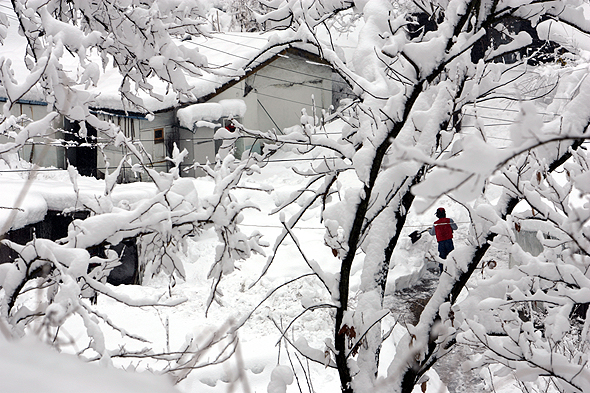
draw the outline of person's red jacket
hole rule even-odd
[[[430,234],[432,235],[436,234],[436,238],[438,242],[451,239],[453,238],[453,230],[457,230],[457,226],[451,218],[443,217],[436,221],[435,222],[433,228],[431,228]]]

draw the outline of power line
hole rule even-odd
[[[245,224],[241,223],[237,225],[249,227],[254,227],[273,228],[284,229],[284,226],[278,225],[265,225],[249,224]],[[324,230],[327,228],[323,227],[294,227],[291,229],[296,229],[315,230]]]
[[[519,113],[520,111],[519,109],[503,108],[486,106],[482,105],[475,104],[473,107],[474,109],[478,109],[480,108],[493,110],[510,112]],[[540,114],[545,116],[549,116],[558,117],[562,115],[555,113],[537,112]],[[466,112],[465,115],[469,115]]]
[[[231,32],[225,32],[221,33],[216,33],[211,35],[215,35],[217,38],[217,34],[221,34],[229,36],[237,37],[242,38],[244,37],[244,35]],[[252,34],[252,36],[247,37],[253,39],[263,40],[266,42],[268,42],[268,38],[263,37]],[[249,47],[256,49],[260,49],[255,47],[244,44],[242,45]]]
[[[65,140],[48,136],[44,136],[43,138],[52,140],[52,144],[57,147],[71,148],[80,147],[87,147],[85,146],[81,146],[74,141]],[[212,143],[217,140],[223,140],[234,139],[232,138],[226,138],[216,139],[212,137],[204,137],[195,136],[188,138],[180,138],[174,141],[183,141],[188,142],[193,141],[210,142]],[[95,147],[101,144],[109,143],[112,140],[108,139],[89,135],[87,138],[95,140],[97,142],[82,142],[83,145],[87,145],[90,147]],[[129,141],[132,143],[139,142],[149,142],[160,143],[151,138],[147,139],[141,138],[133,138]],[[512,121],[508,123],[493,123],[483,124],[484,127],[507,126],[514,124]],[[496,136],[486,135],[485,139],[493,139],[511,141],[513,140],[509,138],[504,138]],[[339,135],[342,133],[338,131],[332,132],[323,132],[319,131],[317,135]],[[27,145],[44,145],[46,142],[38,142],[31,140],[24,144]],[[462,128],[478,128],[478,125],[462,125]],[[59,132],[75,135],[74,133],[63,130]],[[144,129],[139,131],[140,133],[153,130],[151,129]],[[223,128],[220,124],[218,128]]]
[[[6,15],[6,17],[15,21],[18,21],[18,19],[16,15],[14,13],[14,9],[11,7],[4,4],[0,4],[0,7],[7,9],[7,10],[12,12],[8,13],[4,13],[4,15]]]
[[[300,104],[306,106],[312,105],[312,103],[304,103],[297,101],[288,99],[284,97],[280,97],[267,94],[261,93],[256,89],[254,89],[257,94],[265,96],[272,98],[295,103]],[[263,77],[291,84],[294,84],[295,82],[272,77],[265,76],[256,74],[257,77]],[[206,79],[200,76],[199,79],[204,80],[208,82],[217,83],[223,85],[224,83],[219,82]],[[312,87],[319,90],[332,92],[332,90],[321,87]],[[242,89],[236,86],[229,87],[235,89],[242,91]],[[303,85],[306,83],[302,82],[301,85]]]
[[[322,79],[327,80],[334,83],[339,83],[348,86],[347,82],[339,81],[334,81],[331,79],[319,77],[316,75],[311,74],[271,64],[269,64],[268,67],[276,68],[281,70],[290,72],[310,77],[314,77]],[[232,53],[200,43],[194,42],[192,43],[207,49],[215,51],[234,57],[248,61],[252,59]],[[260,51],[260,48],[243,44],[241,43],[236,43],[232,41],[217,37],[215,38],[222,41],[225,41],[231,43],[237,46],[243,46],[249,48],[256,49]],[[219,67],[223,67],[225,66],[217,65]]]
[[[62,171],[66,171],[66,169],[54,168],[41,168],[37,169],[16,169],[4,170],[0,170],[0,173],[5,173],[24,172],[49,172]]]
[[[467,113],[464,113],[463,116],[468,116],[478,118],[488,119],[493,120],[499,120],[512,121],[512,119],[507,119],[503,118],[493,117],[483,115],[479,115]]]
[[[281,82],[288,84],[298,84],[305,85],[306,81],[301,82],[297,82],[266,75],[257,73],[255,76],[260,78],[264,78]],[[332,83],[341,83],[343,82],[336,81],[318,76],[319,75],[304,74],[291,69],[292,70],[284,69],[287,71],[312,77],[316,79],[329,81]],[[215,67],[225,68],[229,70],[238,72],[241,70],[236,68],[225,65],[220,65],[213,63],[209,63]],[[203,76],[199,76],[198,79],[217,84],[224,85],[225,83],[218,81],[207,79]],[[321,86],[311,86],[316,89],[326,91],[332,93],[334,89],[328,89]],[[344,93],[349,96],[354,96],[354,94],[348,93]],[[267,66],[270,67],[281,68],[281,67],[269,65]],[[232,78],[232,76],[225,76],[229,78]],[[349,85],[343,83],[347,86]]]
[[[314,104],[312,103],[306,103],[289,99],[264,93],[261,93],[255,89],[256,94],[268,97],[274,99],[279,100],[286,101],[299,104],[305,106],[310,106]],[[242,92],[241,88],[236,86],[232,86],[229,88],[238,90]],[[206,80],[210,82],[219,83],[214,81]],[[285,81],[286,82],[292,83],[293,82]],[[324,109],[328,109],[326,108],[321,108]],[[328,91],[327,89],[324,90]]]
[[[307,158],[303,157],[299,158],[271,159],[261,161],[261,163],[266,164],[270,163],[299,162],[308,162],[332,160],[340,160],[343,158],[334,156],[329,157],[323,156],[325,157],[317,157]],[[45,168],[41,169],[22,169],[0,170],[0,173],[25,172],[31,172],[36,171],[43,172],[60,171],[64,171],[67,169],[51,168]],[[165,160],[161,160],[146,166],[153,167],[163,167],[166,162]],[[499,140],[512,141],[512,139],[492,136],[486,136],[486,139],[494,139]],[[195,164],[181,164],[180,167],[188,167]],[[95,169],[101,170],[106,169],[106,167],[98,167]],[[206,165],[206,163],[198,163],[201,165]],[[213,142],[213,139],[209,139],[208,141]]]
[[[311,106],[314,104],[310,102],[308,103],[307,103],[294,100],[283,97],[276,96],[269,94],[263,93],[256,91],[256,94],[277,100],[285,101],[298,104],[304,106]],[[117,117],[117,115],[112,113],[104,112],[100,114],[116,117]],[[236,86],[232,86],[229,88],[239,90],[241,93],[242,89]],[[204,78],[199,78],[201,79],[209,82],[216,83],[221,83],[221,82],[203,79]],[[326,108],[321,108],[324,109],[328,109]],[[288,82],[290,81],[285,81]]]
[[[485,128],[486,127],[503,126],[509,126],[513,124],[514,124],[514,122],[510,122],[508,123],[499,123],[487,124],[483,124]],[[478,128],[478,125],[461,125],[461,128],[468,128],[466,127],[473,128]]]

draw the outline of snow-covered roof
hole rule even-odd
[[[3,191],[0,195],[0,236],[5,230],[17,229],[43,220],[49,210],[60,212],[66,210],[85,210],[84,205],[95,200],[105,193],[105,181],[88,177],[78,177],[80,192],[76,193],[66,170],[60,170],[53,168],[42,168],[36,175],[34,180],[27,182],[29,168],[24,165],[21,171],[8,168],[4,163],[0,167],[0,180]],[[142,182],[127,184],[119,184],[112,193],[113,205],[133,203],[156,194],[157,190],[153,183]],[[4,224],[8,222],[12,225],[8,228],[4,228]]]
[[[187,80],[193,88],[191,91],[195,100],[180,101],[178,95],[163,82],[154,77],[149,80],[162,99],[158,99],[143,92],[138,93],[144,102],[144,106],[150,111],[155,112],[164,110],[184,104],[201,101],[203,97],[213,96],[218,90],[228,83],[240,79],[248,72],[284,51],[289,45],[278,45],[280,32],[256,33],[229,32],[231,33],[213,33],[208,36],[195,36],[179,43],[187,48],[195,50],[207,58],[208,67],[204,69],[201,77],[187,75]],[[96,95],[94,107],[99,109],[122,110],[134,110],[124,106],[119,89],[122,79],[118,70],[110,63],[105,68],[99,67],[96,86],[89,86],[87,90]],[[0,47],[0,57],[11,59],[16,81],[23,82],[28,74],[24,60],[26,45],[26,40],[18,31],[17,23],[13,19],[8,30],[8,37]],[[63,58],[64,69],[74,75],[78,72],[77,61],[73,56],[68,58],[66,53]],[[22,98],[28,101],[45,101],[44,95],[37,85]],[[298,48],[313,52],[313,46],[298,44]],[[96,53],[91,60],[98,64],[102,64]],[[0,97],[6,97],[3,87],[0,87]],[[83,89],[84,85],[77,88]]]

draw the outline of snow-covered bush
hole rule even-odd
[[[106,295],[130,306],[174,306],[184,299],[134,299],[122,295],[104,281],[110,270],[118,264],[119,255],[109,248],[128,238],[138,238],[141,279],[148,280],[156,274],[168,275],[172,287],[175,280],[184,278],[184,270],[178,254],[184,251],[186,239],[211,225],[218,232],[220,241],[219,252],[211,273],[213,284],[211,301],[220,276],[232,271],[234,262],[255,252],[262,253],[263,244],[258,233],[246,236],[238,227],[241,210],[254,206],[249,202],[244,205],[231,194],[244,174],[256,169],[255,159],[246,165],[234,165],[230,154],[209,173],[215,177],[216,189],[212,196],[200,199],[191,180],[180,178],[179,167],[187,153],[174,148],[167,173],[158,172],[149,167],[149,159],[141,146],[125,135],[115,124],[100,120],[91,108],[98,93],[90,93],[88,87],[96,86],[105,66],[116,68],[121,76],[119,91],[124,110],[140,112],[152,118],[144,99],[163,100],[169,91],[175,92],[177,101],[195,98],[188,77],[200,76],[208,60],[196,50],[189,50],[181,43],[184,36],[206,34],[206,4],[198,1],[67,1],[55,0],[35,2],[17,0],[12,2],[12,11],[0,10],[0,41],[7,39],[8,24],[18,25],[27,42],[24,69],[13,70],[11,58],[0,57],[0,90],[6,99],[0,119],[0,132],[8,142],[0,144],[0,160],[9,167],[19,166],[17,153],[31,137],[48,137],[58,130],[58,120],[64,118],[79,125],[79,135],[85,138],[87,124],[96,129],[102,139],[125,152],[125,156],[111,173],[107,165],[104,194],[85,197],[76,168],[68,167],[73,190],[77,196],[76,207],[90,212],[89,218],[72,221],[66,238],[55,242],[37,237],[27,244],[2,241],[19,255],[14,261],[0,265],[0,318],[7,323],[16,337],[29,333],[42,333],[47,342],[59,347],[72,343],[64,325],[68,320],[79,318],[85,327],[88,348],[80,353],[91,359],[129,354],[123,347],[113,352],[106,348],[102,328],[117,329],[124,336],[142,341],[141,337],[120,329],[105,315],[100,314],[85,298],[96,299],[97,294]],[[150,197],[131,203],[115,203],[112,197],[123,163],[147,174],[156,191]],[[25,94],[48,103],[48,114],[37,122],[11,112]],[[196,341],[175,356],[163,357],[167,363],[195,362],[186,359],[225,339],[229,334],[221,333],[206,346]],[[104,257],[91,256],[87,249],[94,247],[106,249]],[[10,229],[14,216],[1,224],[2,234]],[[35,179],[32,170],[28,185]],[[150,357],[152,351],[141,353]]]
[[[248,165],[235,165],[231,156],[218,164],[216,170],[208,169],[216,178],[216,188],[214,194],[199,200],[192,181],[178,177],[178,169],[184,155],[175,150],[174,167],[169,173],[159,173],[144,167],[153,178],[157,192],[151,197],[119,207],[114,205],[111,199],[117,175],[116,171],[107,177],[105,194],[97,199],[80,200],[79,204],[94,213],[84,220],[74,220],[70,225],[67,237],[56,242],[46,239],[36,238],[24,246],[6,240],[2,241],[18,253],[15,262],[0,264],[0,310],[2,319],[7,321],[16,336],[41,331],[50,343],[59,347],[69,343],[68,331],[63,326],[70,317],[77,316],[83,321],[91,351],[85,353],[85,357],[117,356],[116,352],[105,347],[101,321],[111,328],[120,329],[101,314],[85,299],[105,295],[131,307],[156,306],[171,306],[182,303],[185,299],[134,299],[119,294],[115,288],[105,284],[109,271],[118,264],[119,254],[107,249],[106,258],[91,256],[87,249],[98,246],[116,245],[124,239],[137,237],[141,251],[139,256],[140,270],[144,281],[159,273],[168,276],[172,285],[176,279],[184,279],[184,270],[179,254],[183,252],[187,238],[211,226],[215,228],[220,240],[219,251],[210,275],[213,283],[210,302],[216,294],[216,287],[222,275],[232,272],[234,261],[247,258],[253,253],[263,253],[261,236],[257,233],[247,236],[238,229],[242,209],[254,207],[250,202],[243,204],[232,197],[231,193],[245,172],[254,169]],[[77,171],[70,169],[75,190],[79,192]],[[183,352],[188,356],[204,349],[200,347]],[[122,330],[122,334],[135,339],[141,339]],[[225,334],[219,334],[218,340],[225,340]],[[181,361],[170,356],[169,361]]]

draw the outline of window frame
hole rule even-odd
[[[153,137],[154,143],[163,143],[164,141],[164,128],[157,128],[153,130]],[[161,132],[161,136],[159,138],[157,135],[158,132]]]

